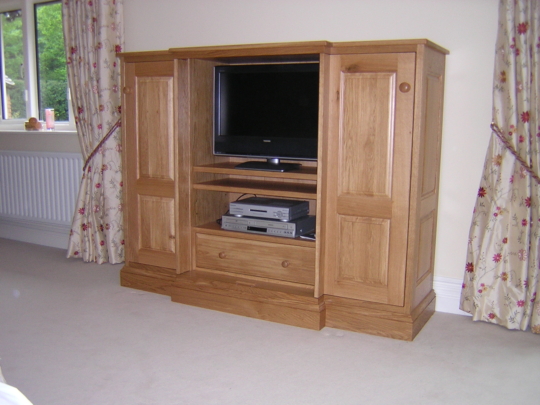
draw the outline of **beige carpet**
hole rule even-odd
[[[119,287],[120,265],[97,265],[66,258],[63,250],[0,239],[0,365],[7,383],[19,388],[35,405],[82,405],[273,404],[415,404],[540,404],[540,336],[527,332],[510,331],[495,325],[473,322],[466,316],[436,313],[412,343],[326,328],[317,332],[172,303],[167,297]]]

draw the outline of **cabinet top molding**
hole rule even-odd
[[[404,52],[415,52],[422,47],[429,47],[445,54],[450,53],[446,49],[426,39],[408,39],[403,40],[358,41],[346,42],[311,41],[305,42],[274,43],[231,45],[173,48],[168,50],[136,52],[129,52],[120,54],[125,61],[134,61],[174,59],[207,59],[219,61],[234,58],[265,57],[275,57],[279,56],[285,59],[293,57],[297,60],[303,57],[306,61],[317,60],[320,54],[344,54]]]

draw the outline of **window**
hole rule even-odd
[[[54,3],[35,4],[36,46],[37,44],[37,72],[39,115],[41,120],[45,120],[45,108],[54,109],[56,121],[68,121],[68,91],[66,62],[62,26],[62,6],[60,2],[52,2]]]
[[[2,42],[3,77],[2,90],[2,119],[9,119],[26,118],[25,84],[24,79],[24,63],[22,25],[22,10],[6,11],[1,14]]]
[[[54,109],[56,129],[75,130],[75,125],[71,116],[62,25],[62,1],[16,0],[0,1],[1,57],[2,61],[0,79],[2,83],[1,92],[2,113],[0,119],[0,129],[24,129],[23,122],[33,116],[45,122],[45,109]]]

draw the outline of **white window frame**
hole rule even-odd
[[[20,130],[24,131],[24,122],[31,117],[39,117],[38,89],[37,80],[36,51],[36,40],[35,31],[34,8],[35,4],[50,2],[52,0],[0,0],[0,12],[13,11],[18,9],[22,10],[23,48],[25,77],[27,117],[24,119],[13,119],[5,120],[0,117],[0,131],[15,131]],[[68,100],[69,121],[55,121],[55,131],[46,131],[49,132],[70,131],[71,132],[76,130],[74,118],[72,110],[71,99]]]

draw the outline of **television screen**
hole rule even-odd
[[[319,65],[315,63],[292,64],[240,65],[216,66],[215,71],[214,126],[214,153],[218,155],[265,158],[275,163],[281,159],[304,160],[317,160],[319,88]]]

